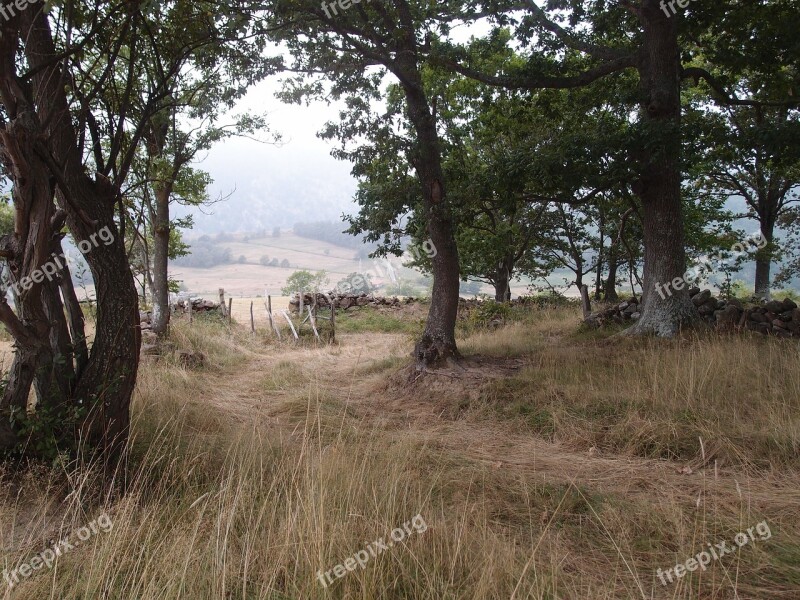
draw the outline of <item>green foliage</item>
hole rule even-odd
[[[570,298],[555,290],[551,290],[546,292],[541,293],[530,296],[520,297],[519,301],[527,306],[534,306],[540,308],[561,308],[581,305],[581,300],[577,298]]]
[[[371,307],[350,308],[346,311],[337,311],[336,322],[336,333],[362,333],[369,332],[392,333],[404,333],[415,338],[421,334],[424,327],[424,320],[412,319],[405,315],[388,311],[381,311]]]
[[[355,272],[350,274],[336,284],[336,289],[338,293],[368,294],[372,293],[377,287],[372,284],[370,274],[366,273],[359,273]]]
[[[426,293],[425,288],[411,279],[405,278],[399,278],[396,283],[390,284],[385,287],[385,294],[389,296],[416,297]]]
[[[14,231],[14,226],[15,216],[13,207],[5,201],[1,201],[0,204],[0,236],[9,234]]]
[[[776,299],[781,300],[788,298],[794,301],[800,305],[800,294],[797,290],[791,289],[785,289],[773,293],[772,297]]]
[[[469,325],[474,328],[483,328],[487,327],[494,321],[504,321],[511,316],[511,306],[506,303],[500,303],[493,300],[488,300],[480,303],[471,310],[468,321]]]
[[[321,290],[328,281],[324,270],[315,273],[305,270],[301,270],[293,272],[287,279],[286,286],[281,289],[284,296],[290,296],[296,293],[303,292],[309,293]]]
[[[212,242],[206,242],[198,240],[191,243],[186,254],[178,257],[174,261],[176,265],[199,268],[210,268],[222,264],[229,264],[232,260],[232,253],[230,248],[222,247]]]

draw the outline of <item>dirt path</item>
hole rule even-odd
[[[301,368],[306,381],[344,400],[355,412],[364,428],[384,430],[388,436],[412,436],[427,445],[457,457],[545,482],[586,486],[594,490],[612,492],[633,500],[699,505],[705,498],[736,511],[744,507],[776,514],[796,512],[800,503],[800,492],[794,479],[782,474],[761,474],[755,478],[734,469],[715,469],[713,462],[706,466],[694,464],[690,474],[684,471],[685,463],[576,451],[523,432],[515,432],[507,422],[493,422],[486,419],[459,419],[446,415],[436,389],[446,390],[452,395],[454,389],[474,390],[490,369],[451,370],[445,374],[431,375],[435,381],[429,385],[404,384],[403,375],[395,375],[397,368],[379,368],[388,359],[400,360],[410,353],[410,341],[403,335],[368,333],[341,336],[338,347],[301,348],[286,346],[253,353],[248,364],[233,375],[220,378],[209,395],[210,400],[239,420],[249,420],[258,415],[260,422],[295,430],[298,421],[283,417],[270,417],[289,393],[282,390],[265,391],[260,383],[270,370],[288,362]],[[369,367],[378,367],[374,374]]]

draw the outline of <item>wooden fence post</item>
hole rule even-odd
[[[270,330],[274,332],[280,342],[281,338],[281,334],[276,322],[274,320],[271,308],[271,298],[272,297],[268,296],[268,300],[265,304],[267,310],[267,314],[270,324]]]
[[[254,312],[254,303],[255,302],[251,301],[250,311],[251,329],[251,334],[255,334]]]
[[[335,302],[336,304],[335,298],[332,298],[330,303],[331,307],[331,315],[330,319],[331,325],[331,335],[330,342],[335,344],[335,317],[336,313]]]
[[[226,310],[225,293],[223,288],[219,288],[219,296],[221,313],[223,317],[227,317]]]
[[[283,310],[282,313],[289,325],[296,340],[299,340],[299,337],[297,331],[296,331],[289,315],[286,310]]]
[[[232,304],[233,298],[231,297],[228,302],[228,322],[229,326],[231,325],[232,321]]]
[[[312,329],[318,341],[321,341],[316,325],[315,318],[313,312],[312,307],[308,307],[309,318]]]

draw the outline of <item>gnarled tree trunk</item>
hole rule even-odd
[[[0,46],[0,94],[10,121],[2,128],[3,157],[12,179],[17,221],[13,239],[4,241],[4,254],[10,262],[13,280],[23,285],[28,275],[34,282],[21,291],[17,317],[3,299],[0,303],[0,319],[13,335],[18,349],[0,409],[0,451],[33,450],[22,442],[32,429],[9,413],[24,417],[29,389],[33,382],[37,393],[37,405],[25,420],[43,425],[55,420],[56,424],[46,433],[54,437],[59,450],[86,444],[108,460],[117,457],[127,441],[130,401],[136,378],[140,340],[138,325],[138,300],[124,245],[113,218],[116,195],[112,186],[102,177],[92,181],[85,172],[67,102],[59,55],[54,45],[47,17],[41,10],[22,11],[17,20],[3,24]],[[59,251],[64,220],[84,253],[93,275],[97,297],[97,324],[93,347],[87,357],[82,315],[71,287],[65,280],[69,275],[67,267],[52,257],[53,250]],[[17,43],[21,46],[33,74],[29,87],[16,75]],[[39,277],[51,268],[55,279]],[[53,206],[54,190],[60,210]]]

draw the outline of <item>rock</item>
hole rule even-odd
[[[766,334],[770,332],[770,325],[767,323],[762,323],[758,322],[748,321],[745,325],[746,329],[757,332],[762,334]]]
[[[364,295],[362,295],[362,296],[356,299],[356,305],[360,307],[365,306],[370,303],[370,299],[368,298]]]
[[[728,305],[732,305],[734,306],[741,311],[742,310],[744,310],[744,307],[741,301],[740,301],[736,298],[729,298],[727,302]]]
[[[711,290],[705,290],[697,294],[692,298],[692,302],[693,302],[695,306],[699,307],[707,303],[711,297]]]
[[[773,328],[784,330],[786,329],[785,323],[781,320],[780,319],[776,319],[772,321],[772,324]]]
[[[624,315],[629,316],[637,312],[639,312],[639,308],[638,305],[632,304],[628,306],[622,311]]]
[[[640,312],[634,312],[636,313],[632,313],[630,316],[632,320],[637,320],[640,318],[641,314]]]
[[[789,310],[779,314],[778,317],[781,321],[786,322],[788,322],[792,320],[793,316],[793,311]]]
[[[701,316],[708,316],[713,315],[716,309],[714,304],[706,303],[698,307],[698,311]]]
[[[784,305],[782,301],[773,300],[766,303],[764,307],[768,311],[774,313],[779,313],[784,311]]]
[[[352,306],[353,302],[350,298],[345,297],[341,299],[339,303],[339,307],[346,310]]]
[[[178,354],[178,361],[180,365],[186,368],[202,368],[206,363],[206,358],[204,354],[200,352],[186,351],[180,351]]]
[[[787,298],[783,300],[783,305],[784,311],[790,311],[794,310],[798,308],[798,305],[792,299],[788,298]]]
[[[696,286],[694,286],[688,289],[688,295],[692,298],[701,292],[701,288]]]
[[[754,309],[750,314],[750,321],[758,323],[767,323],[767,318],[764,313],[763,313],[758,309]]]
[[[722,330],[732,330],[738,325],[740,317],[740,310],[736,307],[732,305],[728,305],[723,309],[715,312],[716,328]]]
[[[617,306],[620,311],[625,311],[630,305],[630,303],[628,302],[623,302]]]

